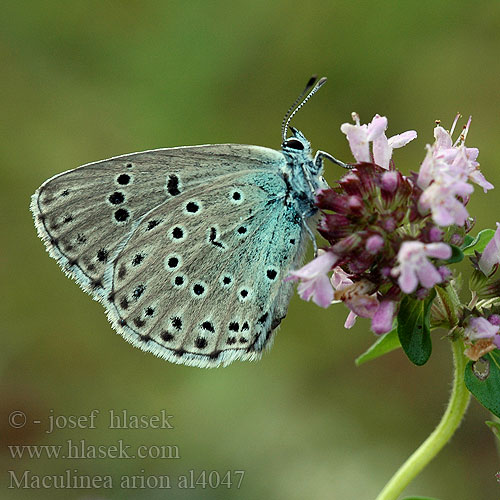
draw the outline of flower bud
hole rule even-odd
[[[436,226],[434,226],[430,228],[429,233],[429,240],[432,242],[437,242],[441,241],[443,236],[443,232]]]
[[[500,315],[498,314],[491,314],[487,319],[491,324],[496,326],[500,326]]]
[[[394,170],[392,171],[387,171],[382,174],[381,181],[381,188],[386,191],[390,193],[394,193],[397,189],[400,184],[401,180],[401,174]]]
[[[378,253],[384,246],[384,239],[379,235],[371,235],[367,240],[365,246],[366,249],[369,253],[374,254]]]
[[[447,266],[440,266],[438,269],[438,271],[441,276],[443,281],[445,281],[453,274]]]
[[[395,230],[397,226],[396,222],[393,217],[388,216],[386,219],[381,221],[381,226],[386,232],[391,233]]]
[[[336,254],[342,256],[349,252],[358,247],[362,240],[359,234],[354,233],[342,239],[332,247],[332,251]]]

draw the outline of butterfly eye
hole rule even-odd
[[[304,146],[302,142],[297,139],[289,139],[283,143],[283,147],[299,150],[304,150]]]

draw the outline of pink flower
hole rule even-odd
[[[374,117],[369,125],[365,124],[361,125],[358,113],[352,113],[353,120],[355,121],[355,125],[348,123],[341,124],[341,130],[347,137],[351,150],[356,161],[361,162],[371,162],[369,146],[369,142],[374,140],[378,136],[384,133],[387,126],[387,119],[378,115]]]
[[[465,329],[465,335],[469,340],[473,341],[481,339],[489,338],[493,338],[500,331],[500,326],[491,324],[486,318],[480,317],[471,317]]]
[[[417,181],[418,186],[424,190],[419,201],[419,208],[422,212],[431,211],[434,222],[441,226],[448,226],[453,224],[464,225],[469,215],[464,205],[473,191],[473,186],[467,183],[471,181],[481,186],[485,192],[495,187],[486,180],[480,171],[477,159],[479,152],[478,148],[467,148],[464,143],[470,126],[470,117],[464,130],[455,143],[452,142],[452,135],[460,115],[457,116],[449,133],[439,125],[434,128],[435,143],[431,146],[427,145],[427,153],[421,166]]]
[[[453,147],[440,153],[447,166],[444,170],[443,174],[448,175],[453,178],[460,179],[465,181],[469,180],[477,184],[482,187],[485,193],[489,190],[495,187],[485,179],[479,168],[479,164],[476,160],[479,153],[478,148],[467,148],[463,143],[457,147]]]
[[[354,313],[355,312],[350,311],[345,321],[344,326],[347,329],[349,329],[353,327],[355,323],[358,316]]]
[[[333,289],[327,273],[331,270],[338,258],[336,255],[328,251],[322,253],[310,262],[298,270],[290,272],[289,276],[285,278],[285,281],[300,281],[298,288],[298,292],[301,298],[307,301],[311,299],[318,305],[325,308],[329,306],[333,300]]]
[[[389,332],[392,328],[396,307],[396,302],[394,301],[385,299],[381,301],[379,306],[372,318],[371,327],[372,331],[376,334],[380,335]]]
[[[375,296],[370,293],[373,291],[373,285],[365,280],[363,281],[353,282],[345,271],[340,267],[334,268],[331,280],[332,284],[335,289],[334,299],[342,300],[350,310],[350,312],[345,322],[344,326],[348,329],[353,326],[358,316],[370,318],[374,315],[379,305],[379,303]]]
[[[335,290],[341,290],[354,283],[349,276],[341,267],[338,266],[333,269],[332,277],[331,278],[331,282]]]
[[[400,148],[404,146],[417,137],[417,131],[411,130],[393,136],[387,140],[385,133],[381,135],[373,141],[373,150],[374,162],[378,165],[388,170],[392,155],[393,149]]]
[[[346,286],[343,293],[338,288],[335,295],[342,295],[342,299],[350,311],[344,325],[348,329],[354,325],[358,316],[367,318],[371,318],[371,328],[373,332],[379,335],[391,331],[396,307],[396,302],[385,299],[380,302],[375,294],[368,295],[363,293],[363,286],[357,286],[360,282],[350,286]],[[342,293],[338,294],[339,290]]]
[[[497,222],[497,229],[493,237],[490,241],[486,246],[479,260],[478,264],[481,271],[486,275],[490,274],[494,266],[500,263],[500,223]]]
[[[337,292],[348,287],[354,283],[349,277],[349,276],[341,267],[337,266],[333,270],[331,281],[333,287]],[[352,311],[350,311],[345,321],[344,326],[347,330],[353,327],[357,318],[359,316]]]
[[[418,186],[422,189],[427,188],[431,183],[434,180],[435,172],[440,170],[440,167],[444,167],[444,163],[442,159],[436,159],[434,152],[435,152],[436,146],[432,147],[430,145],[426,145],[427,153],[421,165],[418,176],[417,181]],[[441,166],[436,164],[441,161]]]
[[[440,226],[448,226],[454,224],[461,226],[464,225],[469,215],[467,210],[461,201],[456,197],[459,196],[468,200],[468,195],[472,193],[473,187],[469,184],[459,180],[447,183],[443,182],[434,182],[422,193],[418,204],[419,208],[422,212],[431,211],[434,222]]]
[[[373,293],[375,289],[374,284],[367,280],[363,279],[353,282],[342,269],[336,268],[332,280],[336,289],[334,295],[334,299],[343,301],[349,309],[357,315],[363,317],[371,318],[378,307],[378,301]]]
[[[371,326],[372,331],[377,334],[382,334],[391,330],[396,306],[396,302],[385,299],[380,302],[377,298],[376,294],[369,294],[373,289],[373,285],[367,282],[359,281],[355,283],[350,279],[348,274],[340,267],[334,268],[331,281],[336,291],[335,298],[340,298],[350,310],[349,314],[345,322],[344,327],[350,329],[355,323],[358,316],[364,317],[372,319]]]
[[[393,268],[391,272],[392,276],[399,276],[398,281],[400,287],[403,292],[408,294],[414,292],[417,288],[419,282],[424,288],[431,288],[436,284],[442,282],[443,279],[440,273],[428,259],[428,257],[432,257],[442,259],[448,259],[452,255],[451,247],[445,243],[433,243],[425,244],[419,241],[407,241],[402,243],[398,253],[397,258],[399,265]]]
[[[500,327],[500,315],[496,314],[493,314],[488,317],[488,322],[492,324],[493,325]],[[498,332],[494,335],[493,340],[493,342],[495,346],[499,349],[500,349],[500,333]]]
[[[368,318],[373,318],[374,314],[375,314],[379,307],[379,302],[375,295],[354,295],[350,298],[345,300],[347,307],[358,316]]]
[[[498,349],[500,349],[500,334],[496,334],[493,338],[493,342]]]
[[[399,134],[388,139],[385,134],[387,127],[387,118],[376,114],[370,123],[361,125],[358,113],[353,113],[352,116],[356,124],[345,123],[341,125],[341,130],[347,137],[353,155],[357,162],[371,162],[369,142],[373,142],[373,161],[378,165],[388,170],[392,154],[393,149],[402,147],[412,140],[416,138],[417,134],[415,131],[409,131]]]

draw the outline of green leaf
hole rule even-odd
[[[362,364],[366,362],[377,358],[402,346],[401,345],[398,336],[397,328],[394,329],[378,338],[375,343],[370,346],[365,352],[358,357],[355,361],[356,366],[360,366]]]
[[[500,422],[496,421],[486,421],[485,423],[490,427],[493,433],[496,437],[496,438],[500,440]]]
[[[461,248],[465,256],[473,256],[475,253],[475,251],[482,252],[486,246],[493,237],[495,232],[493,229],[486,229],[479,232],[477,236],[471,241],[467,242],[467,237]]]
[[[463,250],[469,246],[475,239],[475,238],[469,235],[465,235],[464,241],[460,248]]]
[[[432,344],[430,334],[430,312],[432,303],[436,295],[435,289],[432,289],[428,296],[425,300],[418,300],[406,295],[402,300],[398,316],[398,335],[401,345],[411,362],[418,366],[425,364],[428,360],[432,351]]]
[[[450,246],[452,250],[452,254],[450,258],[446,260],[446,263],[450,264],[459,262],[463,260],[464,258],[464,254],[461,249],[457,246],[452,244],[448,245]]]
[[[471,361],[467,364],[465,371],[465,383],[468,389],[475,397],[479,402],[496,416],[500,418],[500,351],[496,350],[483,357],[480,361],[486,361],[489,365],[489,373],[485,376],[478,377],[474,369],[475,362]]]

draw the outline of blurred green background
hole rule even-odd
[[[2,239],[0,247],[2,292],[2,380],[0,385],[2,458],[1,499],[155,499],[166,498],[373,499],[398,466],[433,429],[444,409],[450,387],[451,359],[448,344],[435,333],[432,359],[425,367],[415,368],[400,351],[356,369],[352,360],[375,340],[364,320],[351,331],[342,329],[347,310],[338,305],[325,310],[294,298],[272,349],[259,363],[237,363],[225,369],[205,370],[173,365],[131,347],[112,331],[101,307],[66,278],[38,241],[28,208],[30,195],[48,177],[81,164],[120,154],[154,148],[220,142],[247,143],[279,148],[281,117],[312,73],[328,76],[329,82],[293,121],[314,145],[348,161],[352,158],[340,127],[355,109],[366,123],[377,112],[389,117],[389,135],[415,128],[420,137],[395,155],[396,164],[405,171],[419,168],[436,118],[449,128],[457,110],[474,118],[467,145],[479,147],[483,173],[493,184],[500,185],[500,90],[500,3],[456,1],[380,2],[324,1],[104,1],[3,2],[0,27],[2,129],[0,134]],[[500,468],[492,434],[483,423],[490,415],[473,400],[466,419],[452,441],[406,492],[450,500],[499,499],[500,487],[493,476]],[[180,459],[85,459],[10,459],[6,444],[63,444],[69,439],[97,444],[178,445]],[[240,489],[119,489],[120,475],[182,475],[189,472],[246,470]],[[114,490],[8,489],[8,470],[43,475],[61,474],[69,468],[81,475],[112,474]],[[175,429],[111,430],[106,427],[108,409],[140,415],[171,414]],[[500,221],[498,192],[486,196],[476,189],[469,211],[478,216],[477,231]],[[101,410],[96,429],[65,429],[45,433],[48,415],[85,415],[93,409]],[[29,423],[20,430],[9,427],[7,417],[14,409],[25,412]],[[332,181],[342,173],[328,164],[326,177]]]

